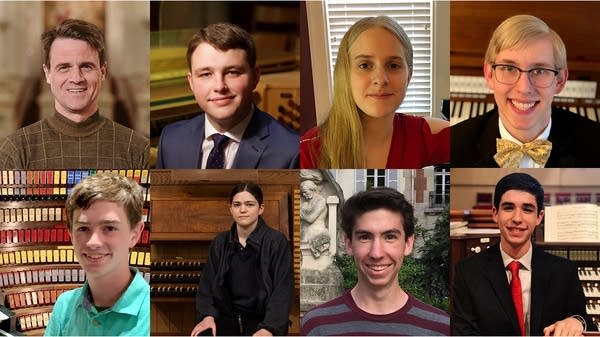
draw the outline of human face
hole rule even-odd
[[[405,49],[398,39],[385,28],[375,27],[367,30],[360,34],[350,48],[349,56],[350,70],[350,84],[353,98],[358,107],[366,116],[378,118],[392,115],[402,102],[405,96],[408,84],[412,75],[412,69],[408,67],[405,55]]]
[[[89,280],[111,280],[115,282],[130,277],[129,266],[129,249],[135,245],[139,238],[144,226],[143,222],[138,223],[132,230],[124,209],[121,205],[108,201],[101,200],[95,202],[87,209],[76,209],[73,214],[72,241],[76,255]]]
[[[565,86],[568,75],[568,69],[561,69],[554,82],[548,88],[539,88],[532,85],[526,73],[522,73],[517,83],[510,85],[500,83],[496,80],[491,64],[485,63],[484,68],[484,73],[488,87],[493,90],[501,121],[511,135],[523,142],[528,142],[536,138],[548,125],[551,115],[551,105],[554,95],[560,93]],[[498,53],[495,59],[495,64],[508,64],[516,66],[524,70],[540,67],[552,69],[556,69],[552,43],[549,37],[530,41],[524,48],[503,50]]]
[[[353,257],[358,271],[358,286],[374,289],[382,289],[398,286],[398,273],[402,265],[404,256],[408,255],[413,251],[414,235],[406,238],[403,226],[404,220],[401,214],[385,209],[378,209],[365,213],[357,218],[352,234],[352,241],[346,235],[345,242],[347,253]]]
[[[239,227],[246,229],[251,229],[257,224],[258,218],[264,211],[264,204],[259,204],[255,197],[250,193],[246,191],[243,191],[238,193],[234,196],[230,207],[230,211],[234,220]]]
[[[55,99],[55,107],[56,111],[72,121],[81,122],[95,113],[98,109],[98,97],[106,72],[106,62],[100,66],[98,51],[85,41],[71,38],[58,38],[52,43],[49,54],[49,66],[44,63],[43,68],[47,82]]]
[[[232,49],[225,51],[221,51],[206,43],[200,43],[191,55],[191,71],[188,75],[188,82],[197,102],[215,128],[222,133],[229,130],[247,116],[251,109],[253,98],[252,94],[259,80],[259,68],[251,69],[247,59],[246,51],[239,49]]]
[[[502,196],[499,203],[499,209],[493,208],[493,219],[499,226],[501,237],[501,246],[505,252],[515,259],[521,257],[528,251],[530,244],[530,239],[534,230],[541,222],[544,214],[543,210],[538,211],[536,199],[534,195],[528,192],[519,190],[508,190]]]

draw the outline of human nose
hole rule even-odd
[[[91,248],[96,248],[101,246],[102,244],[101,233],[100,233],[97,231],[92,231],[87,241],[86,245]]]
[[[370,257],[374,259],[377,259],[383,256],[383,243],[381,239],[375,238],[372,242],[369,253]]]
[[[75,83],[79,83],[85,80],[85,78],[81,69],[76,67],[73,67],[70,73],[70,81]]]
[[[520,223],[522,220],[522,211],[518,209],[513,210],[512,221],[516,223]]]
[[[534,87],[530,78],[530,73],[526,71],[521,71],[518,79],[516,84],[515,84],[517,88],[520,92],[523,92],[528,93],[532,91]]]
[[[378,85],[387,85],[389,81],[388,75],[385,68],[383,67],[377,67],[373,70],[372,75],[372,80],[373,84]]]
[[[217,92],[225,92],[229,89],[228,88],[224,75],[220,76],[215,76],[214,91]]]

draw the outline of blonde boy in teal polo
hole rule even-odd
[[[137,270],[129,267],[129,249],[133,247],[140,237],[145,224],[141,220],[143,202],[141,187],[131,179],[116,174],[105,172],[90,177],[75,186],[66,203],[68,224],[75,253],[86,274],[87,279],[83,287],[63,293],[58,299],[55,305],[45,332],[46,336],[80,336],[121,335],[148,336],[150,328],[150,292],[148,284]]]

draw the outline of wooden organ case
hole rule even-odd
[[[229,230],[232,223],[228,199],[232,187],[238,182],[249,181],[257,183],[262,189],[264,196],[264,210],[263,217],[268,225],[282,232],[290,241],[290,249],[293,249],[295,284],[295,295],[290,317],[291,325],[288,333],[297,335],[299,331],[299,271],[300,267],[299,252],[300,205],[299,170],[153,170],[151,174],[153,186],[152,205],[153,230],[151,235],[152,239],[151,312],[151,335],[189,335],[196,323],[195,295],[202,269],[208,258],[211,241],[218,233]]]
[[[67,226],[65,201],[73,186],[83,179],[100,171],[92,170],[75,170],[11,171],[3,170],[0,176],[0,310],[9,318],[0,323],[0,329],[14,335],[42,335],[48,323],[53,306],[58,296],[65,291],[81,286],[85,280],[85,274],[78,261],[73,249]],[[150,183],[148,170],[113,170],[135,180],[143,187],[145,200],[143,212],[145,227],[139,242],[130,252],[130,264],[140,270],[149,282],[150,250],[149,191]]]

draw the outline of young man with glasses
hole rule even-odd
[[[502,22],[493,33],[485,57],[484,74],[488,87],[493,90],[496,106],[493,110],[481,116],[467,120],[452,127],[452,165],[456,167],[527,167],[531,168],[550,167],[600,167],[600,147],[588,146],[600,142],[600,124],[563,109],[552,107],[553,96],[563,91],[568,77],[568,72],[565,46],[558,34],[539,18],[529,15],[516,15]]]

